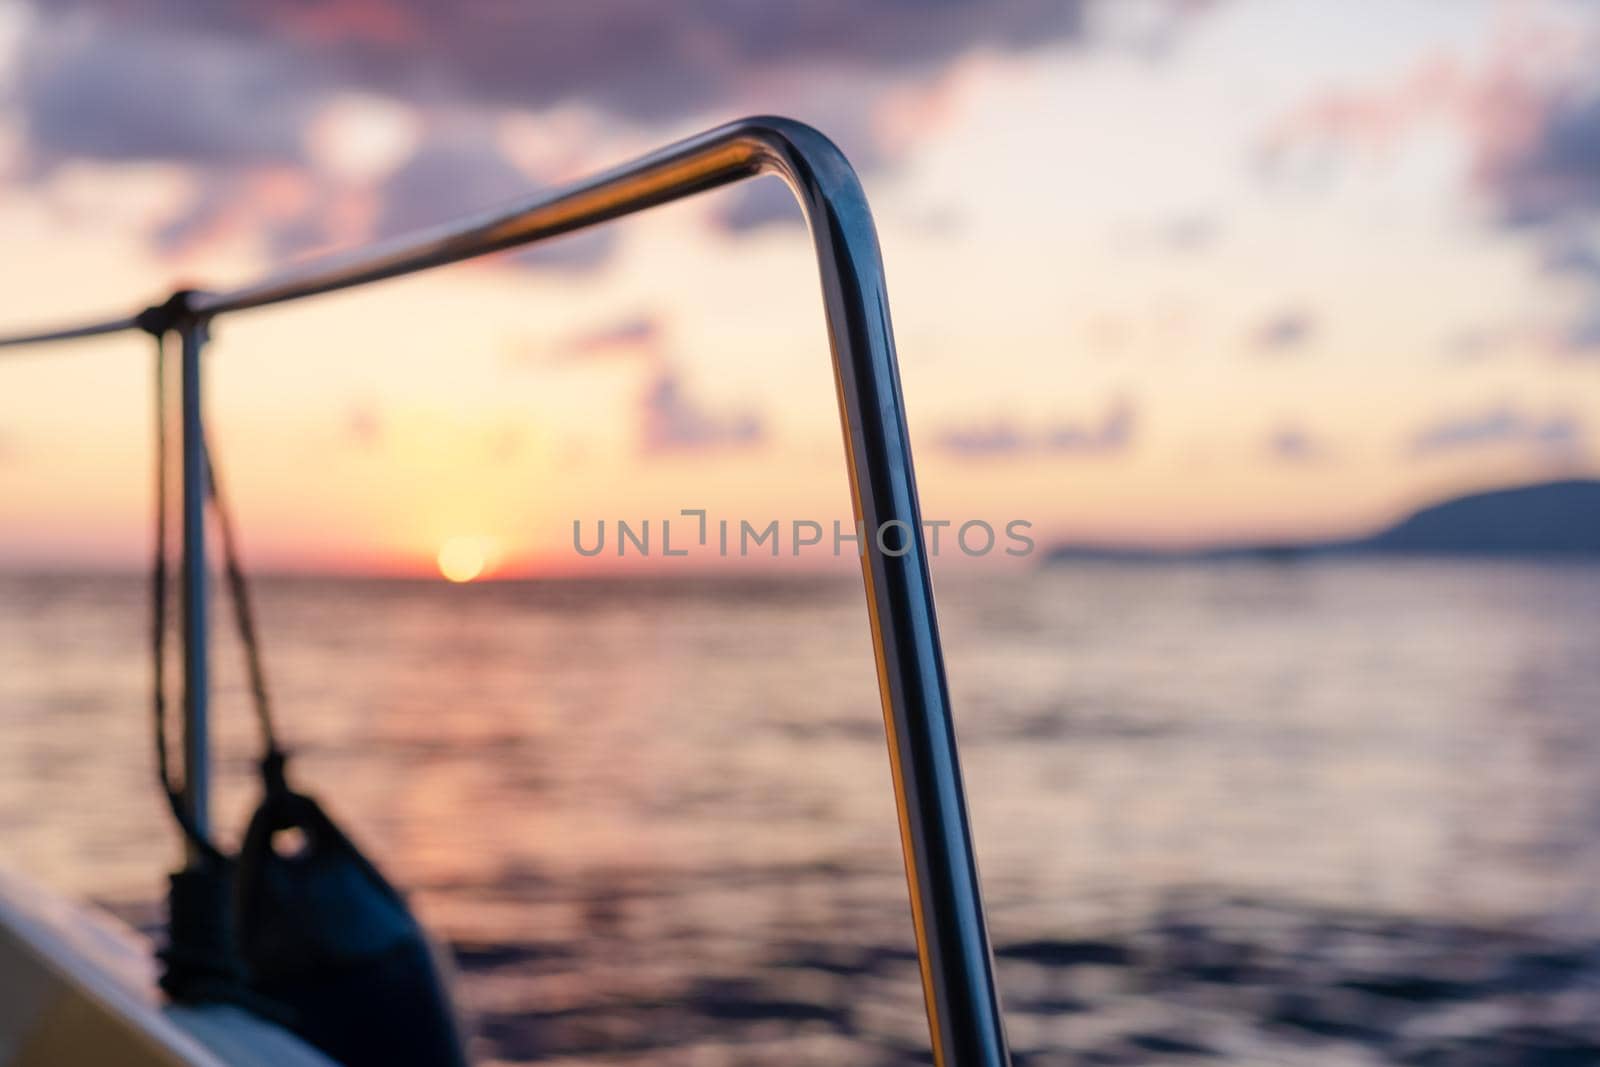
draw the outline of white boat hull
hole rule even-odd
[[[157,985],[152,946],[145,938],[107,914],[73,904],[11,874],[0,872],[0,1066],[18,1067],[337,1067],[334,1063],[283,1029],[237,1008],[223,1005],[183,1006],[166,1003]]]

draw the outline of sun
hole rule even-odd
[[[481,577],[489,566],[494,548],[492,539],[481,537],[454,537],[445,541],[438,550],[437,562],[440,573],[445,579],[455,583],[466,583]]]

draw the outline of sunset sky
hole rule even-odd
[[[212,5],[178,0],[0,2],[0,332],[137,309],[181,282],[226,285],[303,256],[409,230],[552,187],[744,113],[785,113],[835,138],[860,169],[883,243],[925,513],[934,518],[1032,521],[1040,540],[1179,542],[1357,532],[1440,494],[1600,469],[1600,5],[1587,2],[943,2],[470,2],[367,0]],[[737,523],[846,518],[849,500],[815,270],[797,209],[765,178],[538,249],[219,322],[210,365],[210,423],[252,562],[262,568],[426,573],[451,539],[484,545],[491,574],[563,573],[614,565],[572,551],[572,521],[658,518],[699,506]],[[150,342],[128,337],[0,356],[0,568],[138,566],[149,545]]]

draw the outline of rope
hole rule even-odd
[[[266,758],[283,755],[278,745],[254,619],[254,615],[239,557],[234,525],[219,483],[209,441],[209,435],[205,435],[205,463],[210,499],[220,532],[225,570],[236,625],[244,652],[252,694],[252,702],[262,735]]]

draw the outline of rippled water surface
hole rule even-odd
[[[951,680],[1013,1047],[1022,1063],[1562,1064],[1600,1059],[1600,565],[1343,562],[1279,565],[1065,566],[1037,574],[951,576],[939,588]],[[298,781],[325,800],[456,950],[484,1062],[880,1064],[918,1062],[927,1043],[859,581],[787,578],[481,585],[274,579],[259,585],[269,666]],[[7,865],[149,925],[177,848],[151,784],[144,586],[139,578],[0,578],[0,856]],[[219,822],[237,833],[253,802],[251,730],[234,645],[218,625]]]

